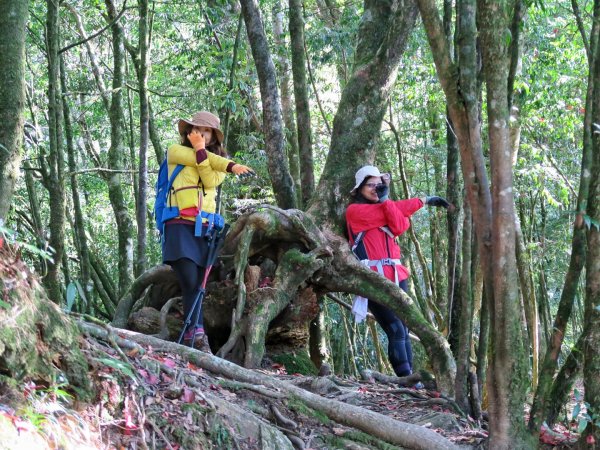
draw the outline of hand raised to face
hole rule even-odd
[[[205,139],[201,132],[200,131],[196,129],[192,129],[192,130],[187,136],[195,151],[200,150],[205,148]]]

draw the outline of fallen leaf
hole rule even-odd
[[[194,403],[196,398],[194,391],[186,387],[185,387],[183,391],[183,396],[182,398],[184,403]]]

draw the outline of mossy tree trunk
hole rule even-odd
[[[25,98],[24,88],[25,84],[24,70],[25,58],[25,42],[29,0],[0,0],[0,51],[3,67],[0,73],[0,214],[0,220],[5,220],[10,207],[14,188],[18,176],[21,157],[21,150],[23,131],[23,113]]]
[[[525,355],[519,328],[520,304],[518,300],[514,246],[514,205],[510,159],[504,155],[511,155],[508,138],[508,77],[509,63],[506,33],[512,19],[514,3],[466,0],[459,3],[459,29],[457,63],[453,60],[436,4],[430,0],[417,0],[432,52],[438,75],[448,103],[448,108],[460,148],[463,174],[469,202],[472,209],[484,279],[485,294],[493,320],[489,380],[491,412],[490,445],[496,448],[519,448],[528,445],[521,418],[525,390],[524,367]],[[491,173],[493,181],[491,190],[486,171],[480,120],[477,49],[480,44],[487,91]]]
[[[60,269],[63,257],[65,242],[65,210],[64,165],[63,133],[59,54],[60,36],[60,8],[58,2],[47,2],[46,31],[46,47],[48,66],[48,123],[49,141],[48,164],[43,168],[44,182],[49,192],[50,214],[49,224],[50,232],[50,246],[54,249],[53,260],[49,264],[48,271],[44,279],[50,299],[58,304],[62,301],[63,285]]]
[[[587,214],[591,222],[587,235],[588,249],[586,263],[586,279],[584,317],[584,329],[588,332],[583,344],[583,369],[585,400],[589,405],[588,412],[594,420],[589,423],[579,442],[579,448],[587,448],[586,438],[592,435],[596,442],[600,442],[600,428],[597,423],[600,412],[600,345],[597,345],[600,341],[600,136],[596,133],[592,133],[592,167],[587,209]],[[594,85],[592,105],[592,120],[594,124],[600,123],[600,57],[596,55],[593,66],[593,81]],[[595,13],[600,12],[600,1],[596,0],[594,4]],[[600,50],[600,40],[593,44],[596,52]]]
[[[114,20],[117,15],[113,0],[105,0],[108,12],[108,21],[114,21],[111,27],[112,35],[113,65],[112,93],[110,103],[109,117],[111,128],[111,141],[108,153],[108,164],[110,169],[121,170],[124,165],[123,161],[125,153],[123,142],[123,126],[124,122],[122,102],[123,92],[125,87],[124,78],[124,32],[119,22]],[[121,175],[115,172],[110,174],[107,179],[110,200],[115,216],[118,235],[118,249],[119,281],[118,292],[122,294],[126,292],[133,280],[133,223],[128,213],[126,200],[123,190],[123,184]]]
[[[312,139],[310,112],[308,97],[304,35],[303,0],[289,0],[289,28],[291,44],[291,54],[294,97],[295,101],[298,143],[300,159],[301,187],[302,195],[302,204],[307,205],[314,191],[315,180],[313,162]]]
[[[293,179],[298,205],[302,206],[301,182],[298,139],[296,124],[294,117],[294,108],[291,96],[289,68],[290,63],[287,54],[287,48],[283,26],[283,10],[282,5],[280,2],[273,10],[273,27],[275,43],[279,51],[277,53],[279,83],[281,87],[281,92],[282,114],[288,138],[286,141],[287,157],[290,169],[290,174]]]
[[[553,323],[551,336],[548,340],[546,352],[541,365],[538,384],[532,405],[528,427],[533,435],[537,435],[542,424],[549,412],[548,405],[553,402],[551,392],[554,376],[557,369],[557,363],[561,350],[567,325],[571,316],[573,305],[578,288],[580,276],[586,260],[586,249],[587,239],[584,222],[584,217],[586,213],[592,170],[592,126],[593,100],[596,88],[594,73],[595,62],[597,58],[598,40],[600,36],[600,4],[596,0],[594,10],[594,17],[589,39],[593,46],[587,46],[588,66],[588,80],[584,119],[580,182],[576,208],[577,214],[573,229],[569,265],[565,278],[557,312]],[[577,9],[574,10],[576,17],[580,17]],[[581,29],[585,43],[585,30]]]
[[[515,244],[516,240],[512,166],[512,160],[506,156],[512,154],[509,136],[508,81],[510,57],[505,36],[514,12],[513,5],[500,2],[479,0],[478,5],[480,12],[479,20],[484,72],[487,90],[488,132],[490,151],[490,164],[492,187],[492,244],[493,296],[490,312],[493,319],[491,331],[492,343],[488,381],[488,392],[490,400],[490,448],[507,449],[531,448],[530,436],[526,433],[522,416],[527,386],[529,382],[527,371],[528,353],[524,345],[521,324],[522,309],[519,295]]]
[[[334,121],[329,154],[320,180],[307,210],[315,219],[317,223],[330,225],[334,231],[341,231],[345,208],[348,202],[349,193],[354,183],[354,174],[359,167],[373,161],[375,157],[375,146],[390,94],[396,79],[398,67],[409,37],[414,27],[417,11],[413,0],[387,0],[381,1],[365,0],[363,18],[357,34],[358,39],[352,75],[344,88]]]
[[[268,46],[268,43],[258,5],[256,0],[241,0],[242,13],[245,21],[247,34],[258,75],[263,111],[263,127],[265,134],[265,142],[268,161],[268,169],[272,182],[277,204],[283,208],[296,208],[296,197],[294,185],[284,151],[285,145],[279,90],[277,84],[275,69]]]
[[[135,269],[136,277],[145,271],[147,263],[146,251],[147,243],[147,220],[148,212],[147,207],[148,185],[148,160],[149,134],[149,119],[150,115],[149,108],[148,80],[151,25],[148,0],[138,0],[139,13],[138,40],[139,62],[137,71],[139,95],[140,137],[138,160],[138,184],[136,204],[137,239],[137,249]]]

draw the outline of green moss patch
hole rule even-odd
[[[296,353],[289,353],[270,356],[275,362],[284,365],[288,374],[298,373],[304,375],[317,375],[318,371],[317,369],[311,360],[307,352],[300,352]]]

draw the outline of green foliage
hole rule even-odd
[[[40,257],[48,261],[52,261],[53,248],[49,247],[46,249],[41,249],[20,239],[18,233],[14,230],[7,228],[0,223],[0,241],[4,241],[13,246],[16,250],[21,249],[33,256]]]
[[[583,400],[583,393],[577,389],[574,390],[574,395],[576,403],[574,406],[572,414],[572,421],[577,421],[578,425],[577,430],[578,433],[583,433],[591,423],[592,428],[592,434],[594,433],[593,428],[600,428],[600,414],[592,409],[589,403]]]
[[[126,376],[130,378],[133,382],[137,384],[138,380],[136,375],[134,373],[131,364],[115,359],[109,358],[98,358],[98,361],[103,364],[112,368]]]

